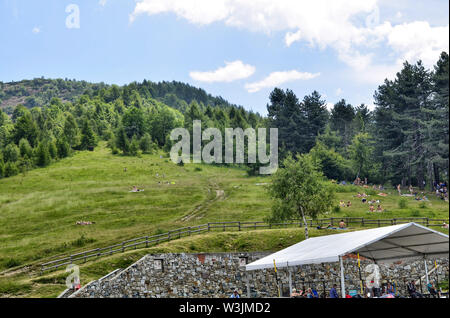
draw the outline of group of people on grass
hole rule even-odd
[[[448,196],[447,183],[445,182],[441,182],[439,183],[435,182],[434,187],[436,194],[437,197],[443,200],[448,201]]]
[[[372,212],[383,212],[384,210],[381,205],[380,202],[380,200],[374,200],[376,199],[370,200],[368,200],[368,195],[365,193],[359,193],[355,196],[358,198],[361,198],[361,202],[364,203],[368,203],[369,205],[369,211]],[[376,209],[375,206],[375,205],[377,205]],[[343,202],[342,200],[341,203]],[[351,202],[350,205],[351,207]]]
[[[344,220],[340,220],[338,227],[339,228],[336,228],[333,224],[329,224],[326,226],[317,226],[317,229],[321,230],[325,229],[346,229],[346,222],[345,224]]]

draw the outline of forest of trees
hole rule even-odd
[[[293,91],[276,89],[271,93],[268,108],[269,125],[279,128],[279,141],[282,158],[291,153],[310,153],[312,158],[328,178],[338,180],[354,180],[358,177],[371,183],[413,185],[422,189],[427,185],[431,187],[434,182],[448,181],[449,149],[449,58],[447,53],[443,52],[433,70],[427,70],[420,61],[415,64],[405,63],[393,81],[386,80],[374,94],[375,108],[371,112],[365,104],[355,106],[348,104],[344,99],[335,104],[329,113],[326,108],[326,103],[316,91],[299,102]]]
[[[223,130],[227,127],[253,127],[264,126],[264,119],[259,114],[247,111],[243,108],[230,104],[219,97],[213,97],[200,90],[185,84],[174,82],[169,83],[165,82],[156,84],[144,80],[142,84],[134,83],[121,87],[115,85],[107,86],[101,85],[97,86],[81,84],[87,89],[72,102],[68,101],[63,102],[59,97],[52,97],[48,103],[27,107],[21,104],[11,109],[11,112],[0,110],[0,178],[13,176],[36,167],[44,167],[59,159],[69,156],[75,151],[94,149],[100,140],[106,141],[114,154],[136,156],[142,153],[149,153],[158,149],[169,151],[172,144],[169,138],[171,130],[178,127],[190,128],[194,119],[201,119],[204,127],[219,127]],[[170,106],[152,97],[165,96],[161,99],[170,99],[173,104]],[[75,85],[71,80],[65,90]],[[48,85],[47,80],[41,84]]]
[[[123,86],[87,83],[67,80],[51,80],[39,79],[14,83],[0,83],[0,97],[5,105],[26,96],[23,103],[0,111],[0,178],[15,175],[33,168],[46,166],[79,150],[92,150],[100,140],[106,140],[113,154],[136,155],[160,149],[169,150],[172,143],[169,139],[170,130],[177,127],[192,129],[192,120],[202,120],[202,128],[215,127],[223,131],[226,127],[239,128],[277,127],[279,132],[280,162],[291,154],[308,154],[327,178],[341,181],[367,178],[370,183],[414,185],[422,188],[436,181],[448,180],[449,132],[448,128],[449,90],[449,65],[448,54],[443,52],[432,70],[427,70],[420,61],[415,64],[405,63],[393,81],[386,80],[374,93],[375,108],[371,110],[365,105],[352,105],[341,99],[329,112],[320,94],[315,90],[301,100],[290,90],[274,89],[270,95],[266,117],[229,103],[220,97],[213,97],[203,90],[178,82],[155,83],[148,81]],[[257,165],[248,165],[250,173],[257,171]]]

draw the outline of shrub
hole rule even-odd
[[[45,143],[39,143],[38,147],[35,150],[36,164],[41,167],[44,167],[49,165],[51,161],[51,159],[48,147],[47,146]]]
[[[4,168],[4,176],[7,177],[11,177],[16,175],[19,174],[19,170],[16,163],[8,162],[7,162]]]
[[[19,153],[19,148],[14,144],[8,144],[3,151],[3,157],[5,162],[15,162],[18,160],[20,152]]]
[[[48,148],[50,156],[53,159],[57,159],[58,153],[58,151],[56,145],[54,141],[50,141],[48,145]]]
[[[90,243],[96,242],[95,241],[95,239],[90,238],[86,238],[83,233],[79,238],[71,243],[72,245],[73,246],[78,247],[82,247]]]
[[[0,158],[0,179],[4,177],[5,177],[5,167],[3,162]]]
[[[420,211],[415,209],[411,211],[410,216],[413,217],[420,217]]]
[[[25,158],[26,157],[31,158],[32,156],[32,148],[29,143],[27,139],[22,138],[19,143],[20,155]]]
[[[6,268],[10,268],[15,267],[21,265],[21,262],[16,259],[12,258],[10,258],[6,260],[5,265]]]
[[[133,156],[138,156],[139,148],[139,143],[136,137],[137,136],[133,136],[130,146],[130,155]]]
[[[151,137],[147,132],[141,139],[140,142],[140,149],[141,149],[143,153],[151,153],[152,151],[153,145]]]
[[[404,198],[402,198],[398,201],[398,205],[400,209],[406,209],[408,205],[408,201]]]
[[[341,209],[339,205],[338,206],[334,206],[332,209],[332,212],[337,214],[341,212]]]
[[[65,140],[63,139],[59,139],[57,142],[57,153],[59,158],[65,158],[69,156],[71,151],[69,143]]]

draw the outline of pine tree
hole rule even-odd
[[[51,161],[50,155],[49,152],[48,147],[45,143],[41,142],[40,142],[35,150],[36,165],[40,167],[44,167],[49,165]]]
[[[11,162],[15,162],[19,159],[20,153],[19,148],[13,143],[9,144],[8,144],[3,151],[3,158],[6,163]]]
[[[355,110],[352,105],[347,103],[344,98],[342,100],[335,104],[331,111],[330,122],[332,130],[336,131],[341,138],[341,143],[338,148],[339,152],[345,153],[347,146],[350,145],[354,133],[353,128],[353,122],[355,115]]]
[[[59,139],[58,139],[56,144],[58,157],[61,158],[65,158],[69,156],[70,154],[71,149],[68,142],[63,138]]]
[[[56,145],[54,141],[53,140],[49,142],[48,143],[48,148],[50,156],[53,159],[57,159],[58,157],[58,153]]]
[[[137,156],[139,152],[139,142],[135,134],[132,139],[130,145],[130,155],[135,156]]]
[[[24,158],[31,158],[33,150],[29,143],[27,139],[23,138],[22,138],[19,143],[20,155]]]
[[[153,145],[152,140],[150,134],[146,133],[145,133],[141,139],[140,142],[140,149],[141,149],[143,153],[151,153],[152,151]]]
[[[116,137],[116,147],[122,151],[124,155],[128,155],[130,151],[130,143],[128,139],[127,135],[123,126],[120,126],[117,132]]]
[[[96,139],[90,123],[88,119],[84,119],[81,132],[81,139],[80,150],[93,150],[93,149],[96,145]]]
[[[321,100],[321,95],[317,91],[313,91],[312,95],[305,96],[300,106],[301,112],[304,118],[304,123],[301,127],[301,136],[300,153],[308,153],[314,146],[318,135],[323,132],[325,128],[329,118],[329,114],[324,100]]]

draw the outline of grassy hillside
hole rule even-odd
[[[0,270],[49,259],[53,257],[75,251],[105,246],[138,236],[157,234],[168,230],[191,225],[223,221],[260,221],[270,214],[271,203],[264,186],[270,179],[266,177],[247,177],[244,169],[190,164],[183,167],[175,165],[168,159],[155,155],[145,155],[141,158],[133,157],[113,156],[103,143],[95,152],[80,152],[47,168],[39,169],[15,177],[0,180],[0,260]],[[418,217],[448,218],[448,203],[430,197],[431,201],[424,204],[407,197],[406,207],[400,208],[398,195],[393,191],[387,198],[377,197],[375,191],[349,186],[336,186],[338,191],[336,200],[352,201],[352,207],[323,213],[322,217],[364,216],[369,218]],[[362,190],[381,200],[385,213],[370,213],[367,205],[352,196]],[[129,193],[133,185],[146,190],[140,193]],[[90,221],[96,224],[84,226],[77,225],[76,221]]]

